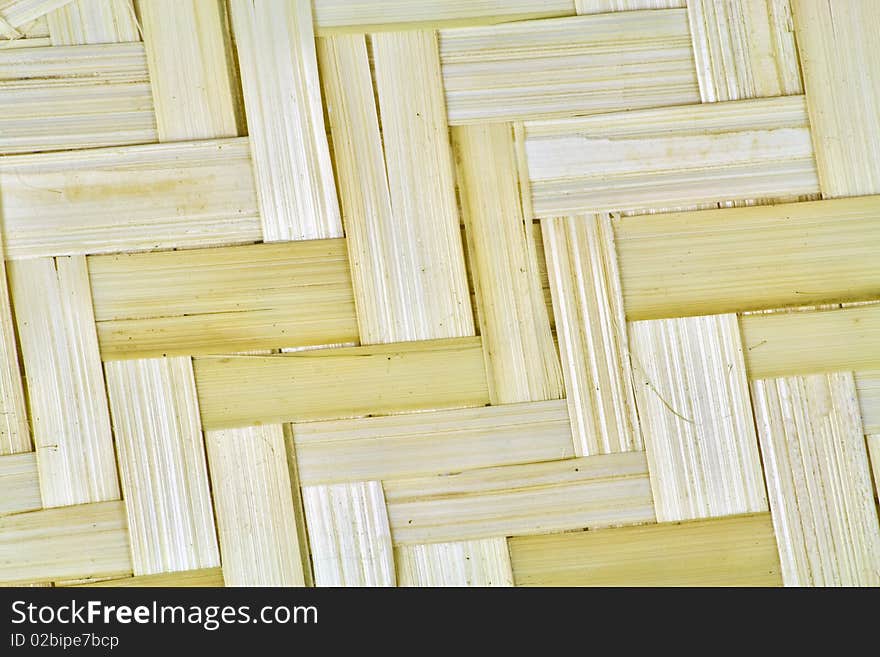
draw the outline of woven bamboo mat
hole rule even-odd
[[[880,460],[880,2],[872,0],[121,0],[0,0],[0,212],[5,263],[0,286],[0,583],[27,585],[880,585],[880,540],[876,496]]]

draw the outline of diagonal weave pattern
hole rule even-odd
[[[0,583],[20,585],[382,586],[499,585],[880,585],[880,129],[880,2],[858,0],[0,0],[0,548]]]

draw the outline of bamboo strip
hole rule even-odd
[[[9,454],[0,456],[0,516],[4,515],[37,510],[42,508],[36,452],[24,452],[17,454]]]
[[[12,316],[9,290],[7,286],[7,271],[4,257],[0,257],[0,456],[26,452],[33,450],[30,434],[27,411],[22,384],[18,350]],[[3,252],[2,238],[0,239],[0,256]]]
[[[395,551],[399,585],[405,587],[452,587],[469,586],[473,587],[514,586],[506,537],[449,543],[438,543],[397,547]]]
[[[700,102],[686,13],[682,8],[662,11],[627,12],[444,30],[440,31],[440,55],[450,124],[556,118]]]
[[[14,153],[154,142],[157,138],[155,120],[143,46],[139,44],[110,44],[106,45],[12,49],[0,49],[0,155]]]
[[[618,218],[614,225],[626,313],[630,320],[695,315],[869,299],[880,297],[880,196],[846,199]]]
[[[421,0],[417,2],[394,0],[314,0],[315,21],[320,33],[342,31],[373,32],[388,30],[403,30],[418,27],[438,27],[442,25],[469,24],[485,24],[542,17],[574,15],[574,0]]]
[[[0,194],[3,198],[2,215],[7,258],[188,247],[257,241],[261,235],[246,138],[161,145],[137,146],[0,158]]]
[[[132,0],[75,0],[47,14],[49,32],[53,46],[141,41]]]
[[[231,0],[230,10],[237,47],[253,154],[254,176],[256,180],[265,241],[341,237],[343,232],[323,116],[312,22],[311,2],[253,2],[249,0]]]
[[[854,373],[857,388],[863,426],[866,434],[880,434],[880,370],[864,371]]]
[[[784,583],[789,586],[880,586],[880,535],[854,381],[851,372],[760,380],[751,384],[775,530],[779,546]]]
[[[17,28],[26,26],[30,23],[55,10],[72,0],[0,0],[0,35],[10,38],[19,38],[20,34]]]
[[[77,586],[97,588],[110,587],[224,587],[223,571],[219,568],[207,568],[198,570],[168,573],[160,573],[152,575],[144,575],[119,579],[113,579],[78,585]]]
[[[565,217],[541,220],[553,306],[566,386],[566,395],[577,454],[583,456],[644,449],[634,395],[627,334],[610,218],[606,215],[581,217]]]
[[[728,200],[800,195],[818,192],[818,182],[803,95],[787,97],[633,111],[573,119],[525,123],[526,149],[535,216],[542,217],[591,212],[678,207]]]
[[[15,28],[0,15],[0,49],[40,47],[51,45],[47,21],[45,15]]]
[[[226,28],[226,4],[217,0],[137,0],[153,92],[160,142],[236,137],[242,133],[241,98],[230,33]]]
[[[454,130],[453,137],[457,155],[462,212],[466,227],[477,299],[478,313],[485,351],[490,397],[493,403],[510,403],[563,398],[562,376],[541,291],[531,227],[524,219],[519,196],[519,182],[510,126],[463,126]]]
[[[9,268],[13,302],[26,376],[44,507],[56,507],[119,499],[119,490],[106,393],[94,325],[94,319],[85,257],[45,258],[11,262]]]
[[[83,577],[120,576],[132,572],[124,507],[121,501],[86,504],[64,508],[48,509],[0,517],[0,582],[6,584],[70,579]]]
[[[303,421],[484,405],[488,399],[480,338],[472,338],[307,351],[268,356],[199,357],[194,362],[203,424],[208,430],[250,425],[259,422]]]
[[[872,469],[874,484],[875,498],[880,498],[880,434],[875,434],[866,436],[868,454]]]
[[[648,477],[647,460],[641,451],[551,462],[490,468],[439,476],[387,481],[384,485],[392,534],[395,544],[460,541],[481,538],[651,522],[655,519]]]
[[[817,310],[801,312],[743,315],[740,319],[743,345],[749,377],[755,379],[843,370],[863,370],[880,369],[880,303],[832,310]]]
[[[707,102],[727,101],[755,98],[802,94],[803,90],[792,25],[790,0],[729,0],[723,3],[710,0],[688,0],[687,7],[702,101]]]
[[[359,299],[358,310],[376,317],[362,322],[368,331],[360,337],[364,343],[422,340],[473,335],[474,329],[467,284],[454,185],[454,174],[448,137],[436,38],[432,32],[374,34],[372,41],[378,106],[382,119],[382,132],[392,221],[380,222],[377,217],[345,214],[353,252],[352,269],[361,281],[355,284],[356,296],[363,289],[369,290],[363,300]],[[360,171],[367,163],[353,159],[349,169]],[[366,307],[373,298],[379,301],[380,308]],[[348,107],[341,116],[360,109]],[[361,124],[370,128],[371,120],[361,120]],[[357,135],[363,139],[373,139],[368,135]],[[366,59],[360,58],[361,71]]]
[[[664,9],[685,7],[687,0],[575,0],[576,11],[580,15],[605,13],[616,11],[628,11],[648,9]]]
[[[305,582],[293,502],[293,495],[282,428],[278,425],[209,432],[206,437],[207,448],[223,565],[223,575],[227,586],[304,586]]]
[[[381,483],[377,481],[325,486],[304,486],[302,491],[317,586],[395,586],[396,580],[390,532]]]
[[[515,583],[522,586],[781,586],[779,557],[769,513],[682,523],[665,523],[588,532],[513,538],[509,540]]]
[[[379,480],[458,472],[478,468],[570,458],[574,456],[566,406],[562,399],[466,409],[455,409],[381,417],[297,424],[293,429],[301,485]]]
[[[142,575],[219,566],[220,557],[217,545],[202,435],[190,358],[132,360],[131,362],[106,364],[106,377],[118,453],[120,472],[132,544],[134,575]]]
[[[177,354],[206,354],[289,346],[307,346],[358,341],[358,331],[344,239],[333,239],[153,253],[94,256],[88,259],[99,341],[104,360]]]
[[[737,318],[734,314],[630,323],[630,333],[638,412],[645,438],[652,487],[658,521],[677,521],[765,511],[767,506]]]
[[[880,193],[880,138],[876,129],[876,117],[880,108],[880,86],[876,83],[880,71],[880,54],[876,47],[876,27],[880,22],[880,5],[872,0],[830,0],[821,3],[810,0],[793,0],[792,5],[797,44],[804,76],[821,190],[825,197],[859,195]]]

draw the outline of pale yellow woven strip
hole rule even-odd
[[[132,42],[141,40],[134,9],[133,0],[75,0],[47,14],[49,32],[53,46],[126,42]]]

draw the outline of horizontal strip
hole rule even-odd
[[[171,355],[211,354],[262,349],[358,342],[358,331],[345,240],[334,239],[146,253],[93,256],[88,261],[100,347],[103,360]]]
[[[779,557],[769,512],[684,523],[668,523],[585,532],[511,538],[509,544],[515,583],[519,586],[782,586]]]
[[[252,174],[248,138],[226,139],[0,157],[0,187],[2,223],[7,258],[100,253],[204,246],[259,241],[262,235]]]
[[[388,481],[384,483],[393,541],[397,544],[442,542],[640,523],[656,520],[644,452],[625,452],[552,462],[483,469],[448,475]]]
[[[147,575],[105,580],[76,585],[82,587],[102,588],[108,587],[224,587],[224,581],[222,571],[220,567],[186,571],[167,572],[151,575]]]
[[[42,509],[42,505],[36,456],[35,452],[22,453],[0,456],[0,515],[18,513]]]
[[[489,401],[481,341],[478,337],[305,351],[266,356],[198,357],[194,363],[203,427],[209,430],[282,422],[320,420],[483,405]]]
[[[143,43],[126,43],[67,47],[41,47],[11,50],[0,47],[0,155],[41,151],[90,148],[105,146],[156,142],[158,137]]]
[[[627,319],[634,320],[701,315],[880,298],[880,195],[834,200],[691,212],[623,217],[613,222]]]
[[[372,32],[388,30],[401,30],[419,27],[436,27],[454,25],[487,24],[541,17],[575,15],[574,0],[416,0],[314,0],[313,5],[315,23],[319,33],[343,31],[356,32]]]
[[[686,10],[681,9],[644,12],[621,12],[547,20],[510,23],[497,26],[443,30],[440,34],[440,56],[450,124],[568,117],[641,108],[698,103],[700,98]]]
[[[880,434],[880,370],[855,372],[855,381],[858,394],[863,426],[865,434]],[[876,465],[880,468],[880,462]],[[879,487],[880,482],[876,482]]]
[[[600,211],[629,211],[683,207],[726,200],[794,196],[819,192],[804,96],[783,97],[621,112],[574,119],[526,122],[526,151],[535,217],[546,217]]]
[[[864,304],[840,309],[749,314],[741,316],[740,320],[747,371],[750,379],[758,379],[792,375],[853,370],[865,370],[880,369],[880,304]]]
[[[369,418],[298,424],[293,429],[300,483],[304,485],[381,480],[430,474],[449,473],[478,468],[571,458],[574,456],[569,418],[565,400],[547,401]]]
[[[0,582],[7,584],[22,582],[35,582],[111,576],[130,573],[132,569],[124,502],[114,501],[55,508],[0,517]]]

